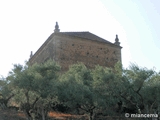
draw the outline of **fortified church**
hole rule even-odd
[[[34,55],[31,53],[30,57],[29,62],[31,65],[35,63],[42,63],[46,61],[51,58],[52,59],[53,59],[60,64],[63,71],[64,71],[68,70],[69,66],[78,62],[82,62],[83,63],[89,68],[94,68],[95,65],[105,66],[108,67],[112,67],[114,66],[116,62],[121,61],[121,48],[120,43],[118,37],[118,35],[116,35],[115,41],[116,42],[112,43],[96,35],[89,32],[60,32],[59,26],[57,22],[56,23],[54,33],[51,34],[48,38],[37,51]]]

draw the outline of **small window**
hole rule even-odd
[[[107,56],[106,61],[108,61],[109,60]]]

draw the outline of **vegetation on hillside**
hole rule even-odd
[[[27,64],[24,66],[17,64],[14,65],[13,68],[7,77],[0,80],[0,105],[1,109],[5,107],[16,107],[24,112],[29,120],[47,120],[49,111],[53,110],[77,114],[88,114],[90,120],[94,120],[100,116],[124,116],[124,113],[156,113],[160,112],[160,73],[155,72],[154,70],[150,70],[146,68],[142,68],[132,63],[128,69],[124,69],[120,63],[116,63],[115,68],[108,68],[96,65],[94,69],[88,69],[84,64],[80,63],[72,65],[65,73],[61,72],[61,67],[55,61],[49,60],[42,64],[35,64],[31,66]]]

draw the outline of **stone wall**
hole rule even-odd
[[[56,59],[60,64],[64,70],[68,69],[68,66],[78,62],[83,62],[87,67],[92,68],[96,65],[99,65],[104,66],[113,67],[116,62],[120,60],[121,62],[121,49],[120,47],[116,47],[113,45],[95,41],[91,40],[82,39],[82,38],[73,37],[61,36],[57,36],[56,39],[57,46],[56,49]]]
[[[32,64],[36,62],[41,63],[39,62],[43,62],[51,58],[58,62],[62,67],[62,70],[68,70],[68,68],[69,66],[78,62],[83,62],[87,67],[92,68],[96,65],[98,65],[98,64],[102,66],[113,67],[116,62],[120,60],[121,62],[121,47],[115,47],[115,45],[100,42],[91,40],[88,40],[71,36],[66,35],[62,35],[54,34],[54,36],[41,48],[36,53],[30,60],[31,65]]]
[[[55,43],[54,38],[51,37],[51,38],[46,41],[45,42],[39,49],[29,60],[29,62],[31,65],[35,63],[42,63],[46,61],[51,58],[52,60],[55,55],[56,43],[55,45],[54,41]]]

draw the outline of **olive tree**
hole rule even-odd
[[[15,94],[14,98],[16,102],[20,104],[21,107],[25,112],[29,120],[35,119],[36,115],[40,120],[45,120],[46,116],[47,118],[47,113],[49,109],[50,104],[53,100],[56,95],[55,91],[56,87],[55,87],[58,80],[58,72],[60,71],[60,67],[55,61],[49,60],[47,62],[39,64],[35,64],[31,66],[25,65],[27,66],[18,65],[14,65],[14,67],[7,79],[14,85],[15,90]]]

